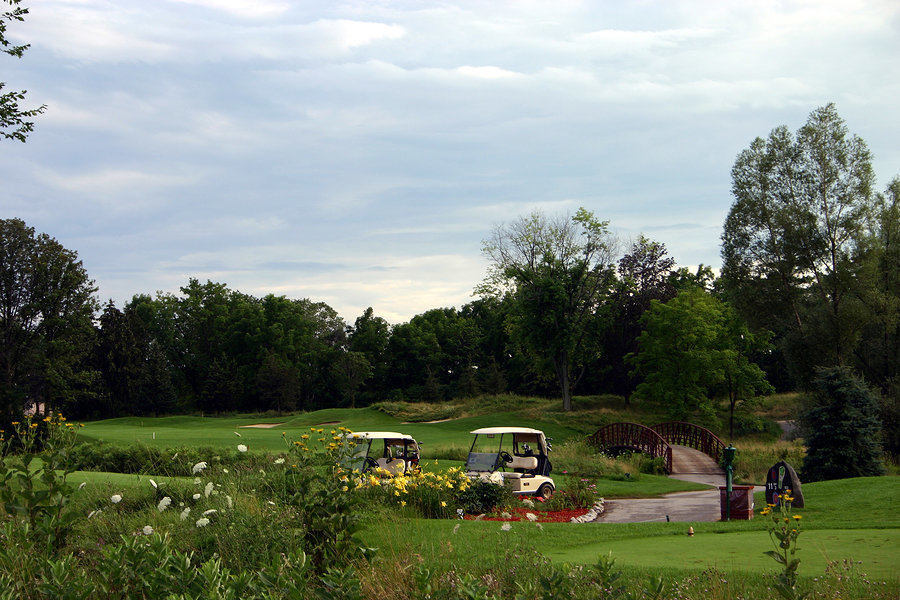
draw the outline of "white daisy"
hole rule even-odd
[[[122,500],[122,496],[118,494],[115,494],[110,497],[110,501],[114,504],[118,503]]]
[[[170,505],[172,501],[170,497],[165,497],[159,502],[157,507],[159,512],[163,512]]]
[[[210,521],[208,518],[203,517],[199,519],[195,523],[197,528],[201,528],[204,527],[208,525]]]
[[[203,461],[196,463],[192,468],[192,474],[196,474],[202,471],[207,468],[208,464],[204,461]]]
[[[143,527],[142,532],[144,535],[150,536],[149,535],[153,534],[154,530],[153,529],[150,525],[147,525]]]

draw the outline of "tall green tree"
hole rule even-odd
[[[664,244],[640,236],[632,245],[628,252],[617,262],[618,277],[611,292],[609,306],[609,316],[604,325],[602,338],[603,356],[597,367],[606,366],[601,381],[603,390],[629,397],[638,383],[631,375],[624,359],[627,355],[637,351],[637,340],[642,330],[641,317],[650,307],[652,301],[668,302],[676,295],[676,289],[671,280],[675,261],[668,253]]]
[[[88,393],[96,374],[86,361],[92,346],[93,316],[98,307],[95,297],[96,288],[74,251],[66,249],[56,240],[46,234],[37,234],[20,219],[0,219],[0,413],[8,419],[21,415],[25,402],[45,403],[47,407],[63,408]]]
[[[725,223],[722,239],[723,279],[726,294],[755,329],[773,328],[799,377],[816,365],[845,363],[852,353],[864,323],[861,306],[853,291],[858,284],[860,266],[854,259],[873,208],[871,155],[863,139],[851,134],[832,104],[814,110],[795,137],[784,125],[773,130],[766,139],[758,138],[737,157],[732,172],[732,192],[735,199]]]
[[[666,303],[653,301],[643,318],[645,328],[638,341],[639,351],[628,358],[636,373],[644,378],[635,391],[636,396],[660,405],[675,419],[699,417],[707,421],[715,420],[715,399],[724,396],[728,399],[730,410],[730,432],[733,437],[733,416],[737,405],[771,390],[762,370],[750,360],[749,354],[759,343],[729,306],[700,287],[684,289],[673,299]]]
[[[99,319],[99,325],[95,345],[95,363],[101,374],[107,396],[105,412],[81,410],[85,416],[142,415],[156,415],[174,412],[177,407],[177,396],[171,378],[171,368],[163,348],[153,336],[132,303],[120,311],[111,300],[105,307]]]
[[[46,105],[33,109],[22,108],[19,103],[24,101],[27,92],[23,90],[2,92],[6,82],[0,81],[0,135],[5,138],[24,142],[28,134],[33,131],[34,123],[29,120],[46,111]],[[4,53],[17,58],[21,58],[30,45],[14,45],[6,38],[6,31],[9,23],[16,22],[22,22],[28,13],[28,9],[20,6],[21,0],[1,0],[4,4],[9,6],[0,15],[0,52]]]
[[[803,478],[813,481],[879,475],[883,473],[882,452],[880,442],[881,424],[878,418],[878,398],[869,387],[846,366],[820,369],[812,385],[813,392],[807,407],[799,417],[807,447],[802,470]]]
[[[572,216],[549,217],[538,212],[496,228],[491,237],[484,242],[483,251],[492,264],[484,284],[478,290],[483,294],[499,296],[508,291],[514,300],[509,325],[515,343],[531,360],[536,372],[554,372],[563,401],[564,410],[572,410],[572,390],[584,372],[584,365],[598,352],[599,325],[596,318],[603,308],[613,277],[613,239],[608,230],[608,222],[598,220],[591,212],[581,208]]]

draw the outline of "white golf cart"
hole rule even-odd
[[[475,430],[470,433],[475,435],[466,464],[467,475],[472,478],[478,478],[504,484],[515,494],[539,496],[548,499],[555,490],[555,483],[549,476],[552,469],[548,456],[550,446],[542,431],[524,427],[489,427]]]
[[[357,444],[350,454],[350,468],[365,472],[371,469],[382,468],[394,475],[405,474],[419,465],[419,446],[415,439],[409,435],[395,432],[373,432],[353,432],[347,435]]]

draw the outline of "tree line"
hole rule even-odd
[[[0,220],[0,375],[2,408],[9,419],[28,401],[43,401],[80,417],[227,411],[296,410],[363,405],[382,400],[436,401],[504,392],[559,396],[569,410],[572,394],[612,393],[662,404],[674,417],[711,416],[721,400],[733,409],[767,391],[808,387],[818,368],[845,365],[883,396],[882,418],[896,424],[900,304],[900,178],[877,194],[870,153],[862,139],[850,134],[832,104],[815,110],[796,135],[780,126],[739,153],[732,171],[734,201],[723,228],[721,275],[704,266],[694,271],[678,267],[662,243],[641,236],[622,249],[605,222],[583,208],[573,215],[531,214],[497,227],[483,245],[492,266],[472,301],[459,308],[435,308],[393,326],[369,308],[348,324],[327,303],[269,295],[257,298],[215,282],[190,279],[178,294],[138,294],[122,306],[97,304],[95,287],[75,253],[18,219]]]

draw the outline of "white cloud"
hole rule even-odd
[[[238,17],[256,19],[268,18],[282,14],[290,8],[290,4],[283,0],[168,0],[173,3],[188,4],[225,12]]]
[[[461,66],[456,68],[455,71],[465,76],[483,79],[501,79],[518,78],[523,77],[523,74],[498,67],[489,65],[487,66]]]

